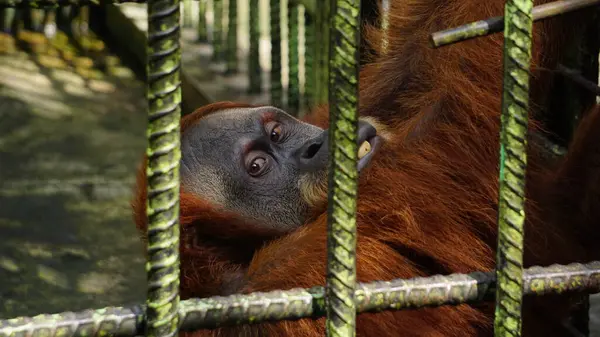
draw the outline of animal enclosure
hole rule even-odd
[[[329,235],[327,284],[308,289],[297,289],[179,301],[179,182],[181,94],[180,81],[180,4],[178,0],[148,1],[147,78],[148,120],[147,177],[148,193],[148,295],[146,304],[128,308],[113,307],[79,312],[16,318],[0,321],[0,336],[52,335],[59,336],[122,335],[173,336],[180,330],[188,331],[225,325],[326,316],[328,334],[338,336],[354,336],[356,313],[475,302],[496,294],[495,332],[497,336],[519,336],[521,324],[521,300],[524,295],[539,295],[577,290],[600,291],[600,262],[542,267],[522,268],[526,159],[525,142],[527,127],[529,70],[533,21],[589,6],[598,5],[600,1],[580,0],[561,1],[534,8],[531,0],[507,0],[505,18],[494,18],[441,32],[432,32],[432,48],[505,30],[504,78],[501,138],[497,273],[480,272],[359,284],[356,280],[356,168],[361,9],[360,1],[340,0],[320,3],[311,11],[308,3],[290,1],[288,5],[289,57],[290,68],[287,88],[283,88],[280,43],[281,32],[280,1],[271,0],[270,15],[271,56],[270,89],[272,104],[298,112],[302,103],[310,106],[327,102],[331,105],[331,130],[332,148],[330,180]],[[225,60],[227,72],[237,72],[236,45],[236,0],[228,0],[227,25],[223,25],[224,1],[214,0],[211,8],[215,16],[213,24],[199,23],[198,39],[211,39],[215,60]],[[258,39],[258,0],[250,0],[250,41],[249,76],[250,90],[261,91]],[[106,5],[115,1],[39,0],[1,0],[0,5],[12,7],[38,7],[62,5]],[[304,74],[300,74],[299,28],[302,24],[305,35]],[[205,19],[206,1],[200,0],[201,19]],[[301,75],[305,80],[302,88],[300,79]]]

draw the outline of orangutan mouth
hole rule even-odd
[[[357,169],[359,172],[366,167],[374,156],[377,150],[381,144],[381,137],[378,136],[375,127],[368,123],[360,123],[358,133],[358,142],[359,146],[358,151],[358,158]]]

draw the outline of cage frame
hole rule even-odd
[[[179,181],[181,97],[180,64],[180,0],[0,0],[0,7],[39,8],[62,6],[103,5],[130,2],[148,4],[147,74],[148,126],[147,168],[148,260],[147,264],[148,288],[146,304],[128,308],[114,307],[0,320],[0,337],[50,336],[81,337],[113,335],[128,336],[170,337],[182,331],[233,325],[326,316],[327,334],[331,336],[355,336],[356,313],[472,303],[495,297],[496,305],[494,328],[496,336],[521,336],[521,303],[523,295],[540,295],[573,291],[600,292],[600,261],[526,268],[522,267],[526,150],[529,71],[533,22],[578,9],[600,4],[600,0],[565,0],[534,7],[533,0],[506,0],[505,15],[434,33],[430,37],[434,48],[504,30],[504,78],[502,108],[497,261],[505,261],[492,272],[479,272],[362,283],[356,283],[356,193],[358,176],[356,170],[360,28],[360,0],[328,0],[312,19],[306,12],[307,34],[322,47],[324,42],[314,32],[327,27],[328,47],[311,51],[308,59],[316,74],[309,83],[318,85],[308,91],[309,102],[320,103],[326,96],[331,104],[330,121],[330,157],[328,226],[328,267],[326,285],[305,289],[280,290],[179,301]],[[278,66],[271,70],[272,96],[281,106],[281,57],[279,47],[274,52]],[[280,32],[279,2],[271,0],[271,42],[277,45]],[[215,58],[223,58],[221,49],[235,53],[235,34],[229,33],[226,46],[221,38]],[[255,47],[250,82],[261,86],[259,67]],[[297,33],[299,1],[288,0],[288,9],[294,16],[292,31]],[[294,106],[299,103],[297,83],[292,81]],[[228,55],[229,71],[236,71],[235,59]],[[258,38],[258,28],[252,28],[251,38]],[[255,10],[250,20],[258,20]],[[296,61],[298,56],[295,50],[291,57]],[[298,43],[294,38],[289,47]]]

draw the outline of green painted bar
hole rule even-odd
[[[357,145],[358,117],[360,38],[360,0],[338,0],[332,2],[332,11],[329,69],[330,145],[330,155],[328,215],[328,257],[326,289],[327,317],[326,330],[328,336],[351,337],[355,336],[356,307],[354,294],[356,283],[356,219],[358,174],[357,169]]]
[[[237,0],[228,0],[228,22],[227,35],[226,46],[227,50],[225,54],[226,58],[226,74],[232,74],[237,73],[238,69],[237,50],[238,50],[237,45]]]
[[[198,41],[201,42],[207,42],[208,40],[208,30],[206,17],[207,7],[207,1],[209,0],[198,0],[199,11],[198,28],[197,26],[198,32]]]
[[[325,291],[323,287],[314,287],[309,289],[295,289],[200,299],[196,298],[182,301],[179,306],[180,327],[182,331],[192,331],[197,329],[268,321],[291,320],[308,317],[317,318],[325,315]],[[422,307],[434,307],[442,305],[457,305],[463,303],[474,303],[495,297],[495,272],[475,272],[468,274],[457,274],[408,279],[399,279],[358,284],[355,293],[357,313],[376,312],[386,310],[403,310]],[[140,305],[128,308],[113,307],[91,310],[0,320],[0,337],[39,336],[43,334],[47,337],[91,337],[113,335],[128,337],[143,335],[144,315],[145,307]],[[600,292],[600,260],[585,264],[554,265],[547,267],[532,267],[525,270],[523,287],[525,295],[541,295],[580,291],[586,288],[588,292]]]
[[[527,161],[527,142],[529,95],[529,71],[531,59],[532,33],[532,18],[533,0],[507,0],[505,7],[504,54],[503,62],[504,72],[501,122],[498,221],[497,275],[498,285],[496,295],[496,307],[494,327],[495,336],[520,336],[522,328],[523,241],[525,217],[525,180]]]
[[[288,21],[289,33],[288,42],[289,50],[288,54],[289,66],[289,70],[288,99],[287,104],[289,111],[296,116],[298,116],[300,104],[300,83],[299,62],[300,64],[299,55],[299,24],[300,6],[292,3],[292,1],[288,1]]]
[[[249,17],[250,32],[249,51],[249,73],[248,71],[249,79],[249,93],[256,94],[262,92],[262,71],[260,63],[260,28],[259,5],[259,0],[250,0]]]
[[[224,51],[224,45],[223,16],[223,0],[213,0],[213,30],[212,35],[213,57],[213,61],[220,61],[223,59]]]
[[[281,13],[280,0],[270,0],[270,27],[271,49],[271,62],[270,81],[271,105],[278,107],[282,107],[282,98],[283,94],[282,85],[282,76],[281,33]]]
[[[148,243],[146,268],[148,275],[146,337],[171,337],[176,335],[178,330],[179,280],[179,197],[180,127],[181,99],[180,64],[180,0],[153,0],[148,2],[147,10],[148,14],[147,71],[148,90],[147,95],[149,110],[147,135],[148,139],[146,172],[148,189],[147,193]]]

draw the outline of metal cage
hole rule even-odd
[[[129,308],[117,307],[0,320],[0,337],[44,336],[81,337],[114,335],[127,336],[146,335],[150,337],[174,336],[178,331],[266,321],[326,316],[327,334],[333,336],[354,336],[356,314],[369,311],[392,310],[475,302],[496,294],[495,336],[519,336],[521,332],[521,304],[523,295],[557,293],[574,290],[600,291],[600,262],[523,269],[523,234],[525,196],[526,143],[529,83],[529,70],[533,21],[588,6],[599,4],[600,0],[575,0],[559,1],[534,8],[532,0],[506,0],[504,17],[493,18],[432,34],[432,43],[435,47],[504,30],[504,76],[501,136],[497,271],[364,283],[356,283],[356,225],[358,84],[360,29],[360,0],[336,0],[319,2],[313,16],[306,10],[302,21],[300,9],[309,6],[297,0],[288,0],[290,83],[287,89],[287,105],[296,110],[301,102],[313,104],[330,102],[331,147],[329,185],[328,269],[326,285],[307,289],[296,289],[179,301],[179,184],[181,92],[180,83],[180,0],[148,0],[147,73],[148,128],[147,169],[148,260],[147,264],[148,288],[146,304]],[[224,9],[223,0],[213,0],[215,24],[211,31],[215,59],[226,59],[228,72],[237,72],[235,27],[236,21],[235,0],[229,0],[229,27],[226,34],[221,22]],[[281,78],[281,20],[280,1],[270,0],[270,25],[273,63],[270,75],[272,104],[280,106],[284,98]],[[250,0],[250,54],[249,63],[250,91],[260,92],[262,84],[258,59],[258,0]],[[145,1],[109,0],[0,0],[1,7],[30,7],[99,5]],[[301,20],[304,24],[307,49],[305,65],[307,78],[302,99],[298,79],[298,28]],[[208,36],[205,18],[206,0],[200,0],[199,40],[206,41]]]

